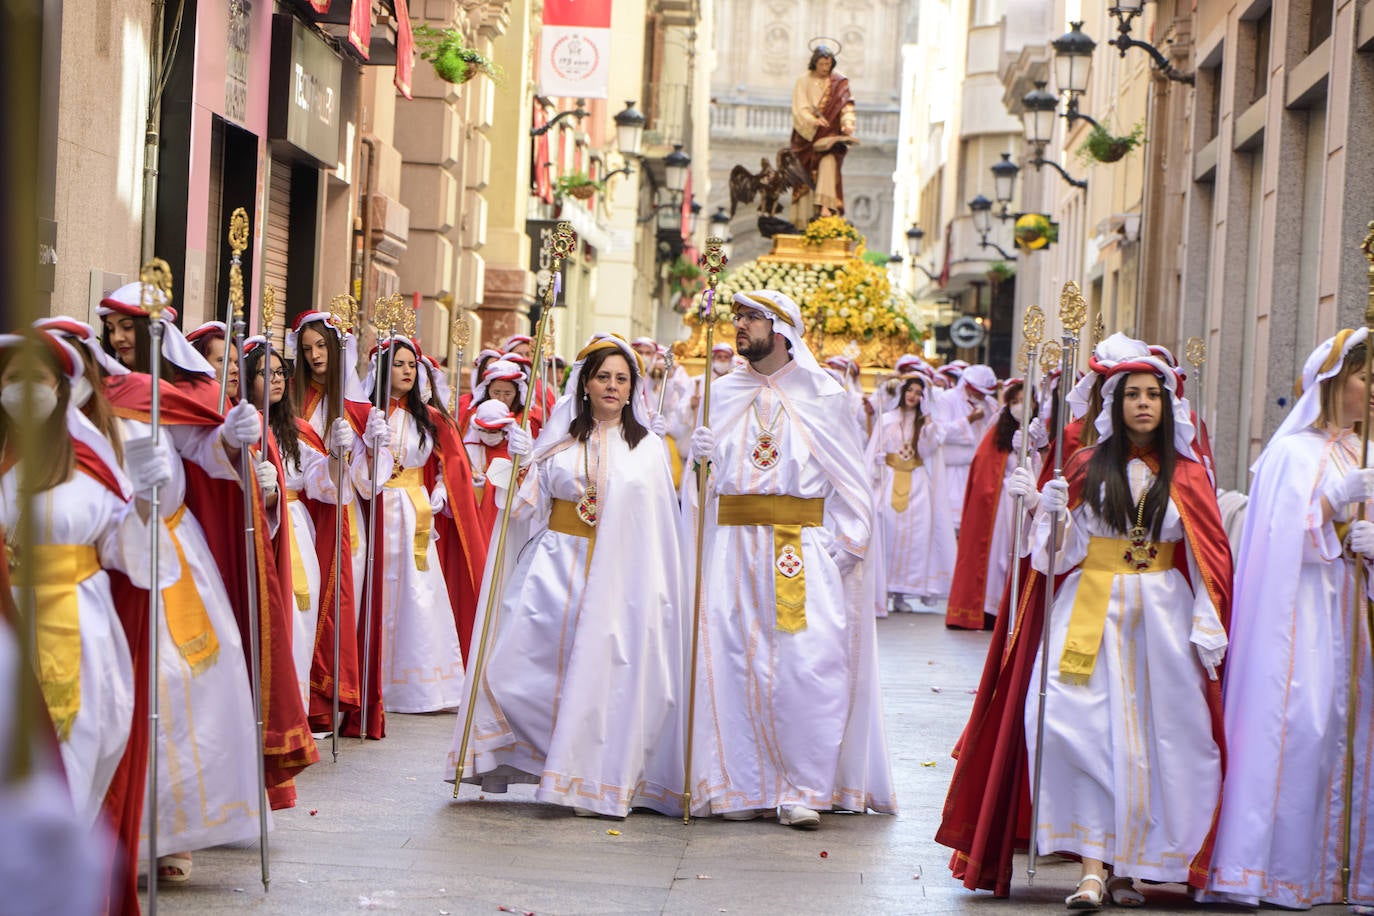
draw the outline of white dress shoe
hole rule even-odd
[[[816,811],[800,805],[782,806],[779,812],[779,821],[782,825],[805,829],[816,829],[820,823],[820,816]]]

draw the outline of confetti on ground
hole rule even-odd
[[[607,834],[611,836],[621,836],[621,831],[614,829],[607,829]]]
[[[450,916],[449,911],[441,909],[438,912],[440,916]]]
[[[932,760],[930,761],[923,761],[920,766],[927,767],[933,767],[937,766],[937,761]]]
[[[822,850],[819,854],[820,858],[824,859],[828,857],[828,851]]]
[[[296,882],[302,885],[307,885],[308,881],[307,880],[302,878],[298,878]]]
[[[942,692],[942,688],[937,686],[933,686],[929,689],[934,693],[938,693],[937,694]]]
[[[965,692],[970,695],[977,695],[977,688],[968,688]]]
[[[711,880],[712,876],[704,874],[699,874],[694,877],[699,880]]]
[[[393,890],[385,890],[375,894],[370,897],[361,895],[358,898],[358,905],[360,909],[377,910],[397,910],[397,904],[393,901],[397,893]]]
[[[519,914],[519,916],[537,916],[533,911],[524,910],[503,905],[498,905],[497,910],[502,912]]]
[[[309,809],[309,816],[313,817],[318,815],[318,809]]]

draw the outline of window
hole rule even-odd
[[[1265,12],[1254,24],[1254,82],[1252,95],[1250,101],[1254,102],[1265,96],[1267,92],[1269,74],[1272,9]]]
[[[1332,28],[1334,0],[1312,0],[1309,22],[1308,43],[1308,54],[1331,35]]]

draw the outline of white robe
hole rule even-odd
[[[1220,620],[1205,587],[1194,592],[1178,568],[1114,576],[1101,645],[1087,684],[1065,684],[1059,677],[1060,659],[1091,536],[1121,538],[1084,505],[1075,509],[1055,562],[1058,572],[1070,571],[1056,595],[1050,619],[1044,750],[1037,843],[1041,853],[1062,852],[1098,859],[1114,866],[1116,875],[1166,882],[1186,882],[1190,864],[1207,836],[1221,788],[1221,764],[1204,695],[1207,677],[1191,643],[1225,644]],[[1159,539],[1187,552],[1191,582],[1202,582],[1175,505],[1171,499]],[[1027,693],[1024,715],[1029,773],[1033,775],[1039,696],[1034,688]],[[1049,514],[1037,514],[1032,564],[1042,572],[1048,568]],[[1143,462],[1134,458],[1127,467],[1136,500],[1152,478]],[[1029,683],[1039,684],[1040,653]]]
[[[191,576],[220,646],[217,657],[198,673],[193,673],[176,645],[167,626],[166,590],[158,623],[158,675],[160,703],[158,725],[158,856],[256,838],[259,832],[256,740],[251,687],[238,625],[216,563],[197,518],[187,509],[170,536],[184,553],[186,564],[179,573]],[[184,506],[186,482],[181,460],[192,461],[218,479],[237,479],[237,468],[225,457],[217,428],[164,427],[159,443],[169,453],[172,480],[161,489],[159,509],[167,521]],[[124,441],[150,436],[151,426],[135,419],[119,420]],[[175,567],[178,556],[173,548],[160,555],[160,562]],[[141,844],[147,854],[147,802]]]
[[[873,645],[856,627],[875,628],[872,615],[859,612],[861,571],[855,569],[845,582],[829,550],[844,550],[861,559],[869,539],[870,495],[856,428],[847,420],[845,391],[824,372],[808,372],[793,362],[767,377],[746,366],[712,383],[712,425],[717,441],[705,506],[704,587],[697,679],[692,792],[693,812],[713,814],[799,804],[816,809],[894,810]],[[825,499],[825,526],[801,528],[806,595],[805,628],[793,634],[778,630],[776,623],[773,529],[769,526],[719,526],[716,522],[717,497],[722,494],[766,494]],[[771,469],[759,470],[748,458],[761,430],[754,403],[771,424],[781,457]],[[694,544],[697,504],[695,474],[684,479],[684,543]]]
[[[961,520],[963,503],[971,463],[984,434],[995,421],[998,408],[996,400],[991,397],[981,397],[978,402],[970,401],[962,385],[935,395],[931,412],[943,430],[941,457],[944,468],[947,505],[956,533]],[[982,407],[983,418],[971,422],[967,415],[976,407]]]
[[[1346,831],[1343,798],[1348,697],[1351,674],[1354,565],[1345,557],[1334,525],[1321,519],[1321,495],[1333,476],[1343,476],[1358,463],[1359,439],[1350,433],[1341,440],[1310,429],[1271,442],[1255,466],[1250,503],[1237,561],[1233,634],[1224,687],[1228,767],[1208,894],[1253,906],[1258,901],[1296,909],[1342,901],[1341,864]],[[1351,871],[1351,902],[1374,905],[1374,835],[1365,827],[1374,811],[1374,732],[1374,681],[1369,634],[1363,615],[1359,616],[1352,657],[1358,665]]]
[[[353,536],[344,549],[349,551],[353,569],[353,597],[355,618],[361,626],[364,591],[363,587],[366,564],[367,536],[366,520],[351,492],[345,492],[345,499]],[[347,473],[355,481],[363,481],[364,485],[360,491],[365,492],[365,483],[370,473],[367,448],[362,437],[355,432],[349,452],[352,459]],[[325,442],[329,442],[326,428],[327,414],[326,405],[322,397],[306,420]],[[346,491],[354,488],[345,480]],[[328,486],[333,489],[332,476]]]
[[[899,513],[892,507],[892,491],[896,472],[886,464],[886,454],[897,454],[910,440],[902,434],[902,410],[890,410],[880,416],[866,453],[869,472],[875,481],[873,489],[873,511],[876,528],[881,528],[885,576],[885,593],[937,599],[948,595],[957,552],[953,526],[944,494],[947,482],[942,453],[943,428],[929,417],[923,425],[917,450],[923,464],[912,471],[910,496],[906,509]]]
[[[34,535],[39,544],[94,546],[101,569],[76,585],[80,652],[79,675],[80,705],[67,738],[58,746],[75,810],[87,826],[94,824],[129,737],[135,692],[147,686],[134,684],[130,650],[112,598],[108,570],[123,572],[140,588],[151,582],[147,529],[129,503],[77,467],[69,480],[27,501]],[[22,466],[17,464],[0,478],[0,521],[11,547],[16,547],[21,503],[17,491]],[[22,608],[19,570],[11,575],[15,601]],[[164,585],[175,583],[175,576],[163,576]],[[8,680],[4,694],[11,695]],[[23,548],[17,548],[22,563]]]
[[[588,539],[547,528],[553,497],[575,503],[585,491],[582,445],[567,438],[533,466],[523,481],[516,506],[525,523],[519,540],[508,541],[509,556],[519,556],[506,576],[475,714],[463,781],[482,785],[485,792],[504,792],[508,782],[535,783],[537,800],[621,816],[637,805],[672,815],[682,811],[687,640],[690,622],[678,537],[676,496],[663,443],[651,432],[632,450],[617,428],[611,428],[603,447],[607,457],[598,481],[601,511],[595,548]],[[460,713],[447,764],[447,779],[453,780],[466,717]],[[489,585],[485,586],[474,631],[481,632]]]
[[[419,570],[412,550],[417,524],[416,509],[405,489],[384,487],[398,453],[405,468],[423,468],[433,451],[434,439],[428,435],[422,445],[414,418],[402,408],[394,408],[388,417],[393,444],[381,450],[379,462],[380,500],[379,532],[385,531],[385,540],[375,546],[374,561],[382,571],[381,607],[373,607],[373,614],[382,614],[380,661],[384,709],[391,712],[418,713],[456,708],[462,700],[464,672],[456,621],[436,549],[438,517],[431,518],[431,537],[426,547],[427,569]],[[366,467],[357,462],[355,481],[360,493],[367,493]],[[427,497],[446,496],[442,476]],[[363,591],[362,578],[356,578],[354,590]]]

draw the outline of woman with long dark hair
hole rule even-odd
[[[507,433],[511,453],[532,458],[520,487],[503,569],[488,568],[481,605],[487,607],[487,589],[500,586],[499,611],[482,682],[472,693],[477,703],[463,780],[502,793],[509,783],[535,783],[537,800],[573,808],[576,814],[623,817],[636,805],[675,815],[682,812],[686,608],[678,535],[677,502],[665,448],[652,431],[639,393],[644,370],[629,344],[618,336],[597,335],[581,350],[569,374],[568,393],[559,401],[536,445],[514,424]],[[465,716],[461,714],[446,766],[453,780]]]
[[[882,524],[886,591],[895,611],[912,611],[908,597],[927,604],[937,601],[949,592],[956,551],[953,526],[944,492],[946,484],[940,448],[943,441],[943,427],[928,413],[927,381],[917,374],[901,379],[895,404],[878,416],[867,452],[867,463],[877,483],[874,492],[874,525]]]
[[[1186,402],[1176,396],[1177,378],[1162,360],[1150,358],[1120,362],[1107,372],[1101,390],[1103,408],[1095,422],[1099,442],[1076,452],[1061,478],[1045,484],[1033,535],[1033,564],[1046,572],[1050,538],[1059,536],[1054,573],[1060,577],[1048,624],[1049,694],[1044,698],[1043,771],[1036,839],[1038,850],[1081,857],[1081,881],[1066,902],[1071,909],[1096,909],[1107,894],[1119,905],[1138,905],[1144,901],[1131,879],[1205,885],[1224,760],[1218,670],[1226,649],[1231,587],[1231,557],[1212,485],[1191,451],[1193,434]],[[1039,696],[1028,690],[1024,710],[1028,758],[1035,760]]]
[[[1024,393],[1024,380],[1011,378],[1002,389],[1002,406],[992,427],[986,432],[971,464],[965,495],[956,562],[946,612],[946,626],[968,629],[991,629],[1009,577],[1014,528],[1015,497],[1004,495],[1006,480],[1019,469],[1018,448]],[[1033,482],[1040,466],[1038,450],[1046,444],[1048,438],[1032,404],[1032,421],[1028,430],[1034,447],[1028,448],[1027,466],[1020,469]]]
[[[1214,898],[1253,907],[1259,902],[1292,909],[1347,902],[1356,913],[1374,906],[1374,840],[1366,826],[1373,808],[1374,759],[1368,752],[1374,713],[1374,673],[1365,594],[1356,593],[1356,564],[1374,557],[1374,526],[1356,517],[1374,495],[1374,470],[1361,469],[1359,425],[1366,414],[1367,329],[1344,330],[1322,342],[1307,358],[1298,386],[1299,399],[1254,464],[1244,529],[1237,552],[1235,622],[1224,682],[1225,720],[1231,748],[1208,890]],[[1343,894],[1342,867],[1349,864],[1349,897]],[[1354,737],[1354,753],[1347,759],[1347,741]],[[1343,792],[1347,777],[1352,788],[1348,803]]]
[[[369,503],[362,513],[376,512],[376,539],[368,582],[372,590],[371,657],[363,660],[368,666],[368,737],[382,738],[385,733],[384,711],[415,713],[454,708],[461,702],[464,669],[454,597],[459,591],[444,573],[479,575],[486,542],[479,534],[467,457],[452,428],[421,398],[419,349],[410,339],[398,337],[378,341],[371,384],[386,393],[388,438],[377,454],[378,480],[368,481],[371,462],[356,467],[354,482]],[[473,565],[441,563],[441,551],[454,549],[456,540]],[[356,734],[357,716],[349,716],[343,734]],[[360,628],[358,648],[366,649],[367,637]],[[472,583],[470,600],[475,604],[476,586]]]

